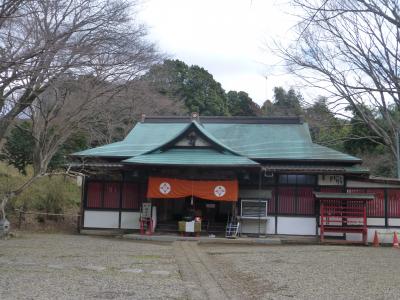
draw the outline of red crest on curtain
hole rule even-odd
[[[147,195],[148,198],[181,198],[191,196],[195,196],[202,199],[218,201],[237,201],[238,197],[238,182],[236,179],[232,180],[217,180],[211,181],[178,179],[161,177],[149,177],[149,181]]]

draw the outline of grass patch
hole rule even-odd
[[[15,209],[21,209],[25,211],[34,211],[60,214],[65,213],[76,212],[79,208],[81,193],[81,188],[76,183],[76,179],[63,176],[49,176],[41,178],[36,181],[22,193],[8,202],[6,208],[7,217],[13,223],[18,222],[18,213]],[[30,179],[32,175],[32,169],[28,168],[26,177],[19,173],[17,169],[0,161],[0,197],[11,191],[15,190]],[[33,223],[45,223],[48,219],[56,222],[63,221],[63,217],[37,215],[24,222]]]

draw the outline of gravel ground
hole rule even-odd
[[[208,253],[214,261],[215,265],[222,273],[235,281],[234,287],[238,294],[242,294],[241,299],[380,299],[400,299],[400,277],[399,272],[400,250],[387,247],[381,248],[350,246],[327,246],[323,245],[289,246],[271,246],[267,247],[255,246],[217,246],[201,246],[202,250]]]
[[[62,234],[27,234],[8,240],[0,240],[0,299],[242,299],[398,299],[400,294],[400,279],[399,272],[400,250],[391,248],[380,248],[349,246],[319,246],[315,245],[265,246],[221,245],[204,244],[198,245],[194,242],[156,243],[134,241],[108,238]]]
[[[112,238],[107,238],[73,235],[51,234],[25,234],[21,237],[8,240],[0,240],[0,299],[186,299],[184,289],[171,244],[157,244],[133,242]]]

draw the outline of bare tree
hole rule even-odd
[[[138,80],[116,86],[115,82],[111,84],[92,77],[77,78],[64,78],[60,83],[51,86],[31,105],[30,116],[32,123],[32,135],[35,141],[33,163],[34,175],[46,172],[50,161],[63,144],[77,131],[92,134],[90,143],[105,144],[122,139],[132,127],[140,118],[142,113],[159,115],[176,114],[183,111],[182,102],[177,102],[150,90],[146,83]]]
[[[57,170],[49,172],[48,167],[53,157],[70,137],[78,132],[85,132],[95,136],[90,137],[99,143],[108,143],[117,137],[125,136],[126,132],[137,122],[143,112],[149,114],[170,114],[182,112],[183,104],[160,95],[149,88],[146,82],[135,80],[128,83],[123,82],[120,84],[101,81],[91,76],[75,77],[67,76],[49,86],[31,105],[26,114],[30,117],[32,126],[28,130],[34,141],[32,162],[33,168],[33,173],[22,186],[5,194],[0,205],[3,209],[8,201],[22,192],[36,180],[44,176],[55,174],[66,174]]]
[[[16,13],[19,8],[24,0],[3,0],[0,4],[0,28],[2,27],[3,23],[7,21],[10,18],[16,17],[15,13]]]
[[[15,118],[22,114],[27,114],[32,120],[32,133],[35,143],[33,151],[33,176],[17,189],[4,193],[0,206],[2,217],[5,217],[5,206],[8,200],[20,194],[38,178],[51,174],[47,170],[52,158],[62,145],[73,133],[100,121],[103,110],[112,107],[111,101],[122,91],[126,90],[126,86],[161,58],[154,45],[146,41],[146,30],[131,17],[136,7],[134,1],[114,0],[32,0],[19,2],[11,9],[0,5],[0,11],[9,12],[7,17],[1,19],[0,36],[0,140],[4,138],[5,134]]]
[[[142,114],[151,115],[182,115],[187,113],[184,102],[179,99],[159,93],[148,81],[142,79],[131,81],[121,90],[110,99],[107,108],[98,112],[96,120],[87,124],[86,130],[88,130],[91,138],[90,144],[107,144],[124,138],[132,128],[136,122],[140,121]]]
[[[13,120],[35,101],[50,85],[65,75],[93,76],[101,80],[116,82],[133,78],[145,70],[153,63],[158,60],[154,46],[145,40],[146,34],[145,28],[139,24],[131,17],[136,9],[135,1],[115,0],[32,0],[30,1],[9,1],[9,6],[3,5],[0,10],[9,17],[1,18],[0,37],[0,141],[4,138],[6,132]]]
[[[109,107],[109,100],[118,92],[118,88],[112,84],[102,81],[100,81],[93,77],[64,77],[58,82],[48,87],[32,104],[28,112],[32,124],[30,133],[34,140],[33,155],[33,177],[47,172],[48,166],[52,158],[64,143],[75,133],[80,130],[84,130],[90,123],[97,121],[99,113]]]
[[[350,105],[352,109],[376,136],[374,140],[381,139],[395,157],[396,153],[395,135],[399,127],[398,112],[400,108],[400,80],[399,76],[400,50],[400,13],[398,0],[351,0],[347,1],[331,0],[317,0],[313,1],[293,0],[296,11],[300,11],[302,20],[297,27],[297,39],[288,47],[278,44],[278,52],[284,60],[291,71],[300,76],[310,85],[324,90],[329,96],[330,105],[340,108]]]

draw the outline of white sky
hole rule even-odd
[[[196,64],[208,70],[226,91],[234,90],[247,92],[255,102],[261,104],[267,99],[272,99],[274,86],[282,86],[288,89],[295,84],[294,80],[283,68],[279,67],[279,60],[266,45],[271,44],[274,40],[289,41],[291,36],[291,28],[295,23],[295,18],[287,13],[290,9],[285,0],[146,0],[142,5],[138,16],[149,28],[150,38],[158,43],[161,50],[169,54],[175,59],[179,59],[190,65]]]

